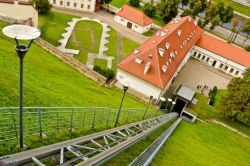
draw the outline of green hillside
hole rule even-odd
[[[120,90],[101,87],[91,80],[85,77],[70,67],[60,61],[52,55],[48,53],[35,44],[34,43],[25,58],[24,71],[24,106],[84,106],[88,107],[95,106],[105,106],[118,107],[121,99],[122,94]],[[0,89],[0,107],[11,106],[18,106],[19,88],[19,61],[14,49],[14,41],[2,35],[2,29],[6,24],[0,21],[0,27],[1,31],[0,36],[0,80],[1,84]],[[131,97],[126,97],[124,103],[124,107],[144,107],[144,104],[137,100]]]

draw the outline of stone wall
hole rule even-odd
[[[55,56],[62,61],[75,69],[81,73],[85,76],[100,84],[105,84],[106,82],[106,78],[98,73],[92,70],[87,68],[87,67],[77,60],[72,57],[69,56],[65,54],[59,50],[51,44],[41,38],[39,38],[35,40],[35,43],[42,47],[42,48],[46,50]]]

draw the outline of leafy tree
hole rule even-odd
[[[202,19],[199,18],[197,24],[202,28],[204,28]]]
[[[181,0],[182,8],[183,10],[183,6],[189,5],[188,4],[189,0]]]
[[[182,16],[187,16],[191,15],[191,11],[192,13],[191,9],[185,9],[181,16],[184,17]]]
[[[218,10],[217,6],[213,3],[211,4],[210,4],[208,9],[206,10],[206,14],[203,25],[205,27],[210,21],[211,23],[214,22],[215,17],[218,15]]]
[[[140,6],[140,0],[129,0],[129,3],[131,6],[138,7]]]
[[[189,2],[190,8],[192,12],[191,11],[191,15],[194,19],[200,12],[206,11],[204,10],[206,9],[208,4],[207,0],[189,0]]]
[[[223,23],[227,23],[231,21],[234,15],[234,9],[230,6],[226,6],[223,12],[222,11],[221,13],[219,9],[220,14],[220,19],[222,23],[223,25]]]
[[[211,23],[213,24],[210,26],[210,30],[214,30],[214,28],[220,24],[220,19],[219,15],[216,15],[212,21]]]
[[[51,8],[52,6],[49,1],[50,0],[31,0],[30,3],[35,7],[38,12],[39,13],[44,14],[42,13],[47,13]]]
[[[244,46],[246,41],[249,39],[250,33],[250,19],[246,19],[244,22],[244,24],[241,30],[241,32],[248,34],[247,35],[245,38],[244,43],[243,41],[243,46]]]
[[[155,15],[156,11],[156,7],[152,4],[154,3],[146,3],[144,6],[144,12],[147,16],[151,17]]]
[[[239,77],[237,78],[233,78],[228,85],[228,90],[226,95],[221,98],[219,105],[220,110],[223,112],[224,116],[229,117],[233,120],[240,120],[248,124],[250,124],[250,69],[247,69],[243,74],[243,78]]]
[[[107,4],[111,2],[113,0],[100,0],[100,3],[103,4]]]
[[[176,16],[178,13],[178,8],[179,0],[162,0],[158,5],[158,11],[160,15],[163,19],[166,22],[170,21],[172,18],[176,17]]]
[[[239,23],[239,20],[235,18],[233,18],[231,22],[232,24],[232,26],[231,31],[232,31],[229,37],[229,40],[233,40],[234,36],[235,32],[236,34],[236,29]]]

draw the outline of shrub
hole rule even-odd
[[[140,0],[129,0],[129,4],[132,6],[136,7],[140,7]]]
[[[245,49],[246,50],[250,52],[250,45],[248,46],[246,46]]]
[[[99,66],[97,66],[95,65],[93,69],[95,71],[107,78],[107,81],[105,82],[107,82],[114,78],[115,74],[113,70],[109,69],[104,69]]]
[[[210,99],[209,105],[213,106],[215,102],[215,98],[217,91],[217,86],[214,86],[214,87],[210,94],[209,93]]]
[[[46,13],[50,10],[52,6],[49,1],[50,0],[30,0],[29,2],[35,7],[38,12],[38,13],[42,14]]]

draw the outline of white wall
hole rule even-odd
[[[241,77],[243,72],[245,71],[246,67],[243,66],[235,62],[223,57],[209,51],[198,46],[195,46],[193,50],[192,51],[192,57],[194,57],[194,58],[202,61],[206,63],[210,66],[211,66],[228,74],[237,77]],[[214,61],[217,61],[215,65],[213,66]],[[194,55],[195,53],[196,51],[196,55]],[[199,55],[200,53],[200,57]],[[209,61],[208,59],[209,57]]]
[[[31,18],[32,20],[32,26],[37,27],[38,27],[38,13],[35,8],[31,5],[26,5],[18,4],[16,0],[15,4],[5,3],[0,3],[0,16],[12,18],[18,20],[26,20]]]
[[[94,12],[95,11],[96,1],[97,0],[49,0],[51,4],[55,7],[67,8],[68,9],[78,10],[90,12]]]
[[[146,96],[150,96],[151,94],[154,98],[158,99],[159,96],[161,92],[161,89],[158,87],[146,81],[123,70],[118,68],[117,71],[117,75],[116,77],[119,82],[123,84],[128,84],[130,88],[134,89],[134,90],[143,94]]]
[[[149,31],[152,25],[153,24],[146,25],[148,26],[143,27],[128,20],[117,15],[115,15],[114,20],[115,21],[120,24],[127,27],[128,22],[131,22],[132,24],[132,25],[131,29],[136,32],[141,34],[146,32]]]

